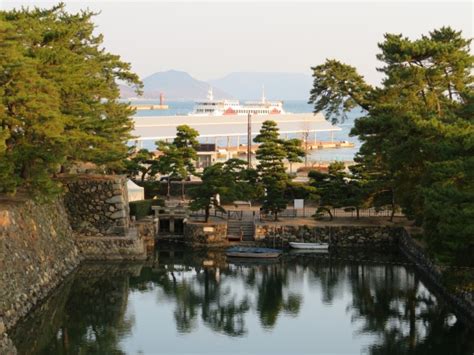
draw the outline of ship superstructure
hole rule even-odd
[[[285,114],[282,101],[268,101],[265,96],[263,89],[262,92],[262,97],[260,101],[248,101],[241,105],[239,100],[214,100],[212,88],[210,88],[208,92],[206,100],[196,102],[195,108],[190,115],[195,116],[213,116],[236,115],[245,115],[249,114],[256,115]]]

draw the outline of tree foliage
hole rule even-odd
[[[182,197],[184,200],[184,182],[188,176],[195,174],[195,163],[197,159],[197,154],[196,150],[199,145],[197,138],[199,134],[196,130],[186,125],[181,125],[177,127],[177,132],[176,136],[172,142],[160,141],[156,142],[158,149],[162,154],[159,159],[158,164],[158,169],[162,174],[167,175],[167,182],[168,184],[167,193],[168,199],[170,196],[170,184],[173,179],[182,181]]]
[[[255,142],[260,143],[256,152],[256,157],[259,162],[257,169],[259,175],[259,179],[265,191],[265,195],[262,207],[264,211],[271,212],[277,220],[278,213],[286,208],[288,200],[285,194],[289,181],[284,164],[285,159],[291,162],[300,161],[301,157],[304,157],[304,152],[301,148],[301,142],[297,140],[283,141],[279,136],[279,132],[276,122],[268,120],[262,123],[261,130],[254,140]]]
[[[352,134],[357,135],[363,144],[356,159],[361,166],[369,172],[380,192],[377,196],[392,195],[392,200],[401,205],[406,215],[424,226],[431,246],[451,253],[473,247],[472,230],[465,228],[465,222],[473,217],[473,187],[469,180],[472,167],[474,127],[473,122],[473,78],[472,73],[474,58],[470,53],[470,39],[463,38],[461,33],[448,27],[442,27],[416,40],[412,40],[399,34],[386,34],[383,42],[379,44],[380,52],[377,56],[383,66],[377,69],[385,75],[381,87],[373,87],[367,84],[354,68],[332,60],[313,68],[314,84],[310,100],[316,111],[325,110],[332,122],[338,122],[345,112],[356,106],[366,109],[366,115],[356,120]]]
[[[256,175],[254,170],[247,167],[247,162],[239,159],[230,159],[224,163],[217,163],[205,168],[201,178],[203,183],[189,190],[192,200],[190,207],[194,210],[204,209],[205,213],[205,221],[208,222],[211,207],[216,209],[223,210],[216,197],[218,194],[220,198],[220,202],[226,203],[231,202],[236,200],[249,199],[255,194],[255,189]]]
[[[155,158],[154,154],[146,149],[141,149],[133,153],[132,153],[130,157],[124,161],[124,165],[125,171],[128,176],[133,179],[139,179],[142,183],[146,180],[153,179],[158,173],[160,169],[159,160]]]
[[[137,76],[130,71],[130,65],[121,61],[119,57],[105,51],[102,46],[103,36],[94,34],[93,13],[87,10],[73,15],[66,12],[63,3],[48,9],[0,11],[0,165],[2,177],[0,181],[0,192],[13,192],[20,186],[34,191],[53,192],[59,187],[51,178],[53,174],[77,162],[92,162],[110,171],[121,167],[121,163],[128,152],[127,142],[132,128],[132,122],[129,117],[133,112],[126,103],[119,102],[118,80],[137,86],[138,92],[141,84]]]
[[[358,219],[360,209],[366,205],[368,193],[367,181],[359,171],[357,166],[351,168],[350,172],[347,172],[344,163],[340,162],[336,162],[329,165],[328,173],[316,171],[311,171],[308,175],[311,180],[311,184],[316,190],[320,197],[320,205],[325,210],[329,210],[333,208],[338,208],[347,207],[355,209]]]

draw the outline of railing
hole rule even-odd
[[[219,210],[213,209],[211,209],[209,215],[212,216],[223,219],[228,219],[227,213]],[[199,209],[201,210],[191,211],[189,215],[191,217],[205,217],[205,210],[203,209]]]
[[[209,215],[226,220],[239,220],[250,218],[254,220],[271,220],[275,217],[273,214],[255,210],[251,211],[247,210],[230,210],[224,211],[213,209],[212,208]],[[278,218],[300,218],[311,217],[315,215],[318,209],[317,207],[306,207],[303,209],[288,208],[278,213]],[[380,209],[371,208],[367,209],[359,209],[359,217],[390,217],[392,214],[392,210],[388,209]],[[336,209],[330,208],[331,213],[334,218],[357,218],[357,213],[355,208],[340,208]],[[191,211],[190,216],[193,217],[204,217],[205,213],[203,209],[196,211]],[[329,213],[321,209],[320,214],[325,217],[329,217]],[[396,217],[403,217],[404,215],[397,210],[394,215]],[[248,215],[251,212],[252,216]]]
[[[232,220],[242,220],[243,212],[242,210],[228,210],[227,213],[227,219]]]
[[[313,217],[319,209],[316,207],[307,207],[303,209],[288,208],[278,213],[278,217],[285,218],[290,218]],[[359,209],[359,217],[391,217],[393,211],[389,209],[380,209],[370,208],[368,209]],[[335,209],[331,208],[330,211],[334,218],[340,217],[353,218],[357,218],[357,210],[350,208],[345,208]],[[270,213],[266,213],[262,211],[257,211],[257,219],[262,220],[266,220],[273,219],[274,215]],[[322,209],[319,213],[325,217],[329,217],[329,213]],[[394,213],[394,217],[404,217],[403,213],[397,211]]]

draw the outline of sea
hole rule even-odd
[[[349,162],[353,160],[355,155],[358,151],[361,144],[357,137],[350,136],[350,132],[354,124],[355,119],[364,115],[360,109],[355,109],[347,114],[347,119],[343,122],[336,125],[342,130],[334,133],[334,140],[339,141],[346,141],[353,142],[355,146],[352,148],[341,148],[317,150],[311,151],[308,157],[308,162],[313,163],[337,161],[344,161]],[[193,110],[195,103],[192,101],[170,101],[165,103],[169,106],[169,110],[141,110],[136,113],[135,117],[187,115]],[[311,113],[314,107],[303,100],[290,100],[284,102],[284,108],[287,113]],[[140,105],[147,104],[159,104],[159,100],[140,100],[138,101],[131,101],[131,103]],[[327,141],[331,139],[329,133],[318,133],[318,140]],[[153,142],[145,142],[143,147],[150,150],[156,149]],[[292,136],[290,134],[289,138],[302,138],[295,135]],[[245,139],[240,141],[245,144]]]

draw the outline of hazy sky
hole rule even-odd
[[[234,71],[265,71],[310,73],[310,67],[321,63],[327,58],[336,58],[353,65],[372,83],[379,82],[380,76],[375,69],[377,63],[375,56],[378,51],[377,42],[383,41],[383,33],[400,33],[413,38],[446,24],[463,31],[466,37],[473,37],[473,6],[471,1],[465,2],[395,2],[379,1],[375,2],[337,1],[325,2],[267,1],[253,2],[210,1],[206,2],[188,1],[165,2],[161,1],[65,1],[69,10],[74,11],[85,8],[102,11],[95,19],[98,31],[104,34],[106,48],[132,64],[134,70],[143,77],[157,71],[172,69],[184,70],[200,80],[214,79]],[[56,2],[49,1],[20,1],[0,0],[3,10],[24,5],[50,6]]]

